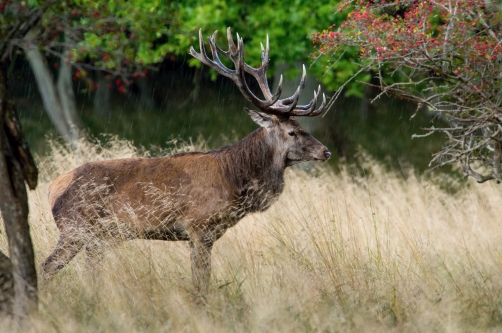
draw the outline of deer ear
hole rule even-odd
[[[262,127],[267,128],[273,125],[274,121],[273,116],[272,116],[259,112],[245,108],[246,113],[248,114],[255,123]]]

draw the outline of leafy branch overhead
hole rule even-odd
[[[418,110],[424,106],[438,117],[446,119],[449,125],[443,128],[430,127],[424,128],[425,134],[414,135],[420,137],[439,132],[447,135],[448,143],[433,156],[431,163],[437,166],[453,163],[460,163],[465,175],[474,177],[479,183],[493,179],[500,183],[502,179],[502,96],[501,92],[502,66],[502,35],[500,6],[493,2],[481,0],[375,1],[346,1],[338,7],[340,11],[350,11],[346,19],[339,27],[333,26],[315,35],[315,41],[318,45],[318,50],[314,56],[336,58],[348,50],[355,48],[359,51],[357,63],[361,72],[374,72],[379,81],[380,95],[389,94],[418,103]]]

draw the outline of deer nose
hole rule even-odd
[[[324,151],[324,157],[325,155],[326,159],[329,159],[331,157],[331,153],[327,150]]]

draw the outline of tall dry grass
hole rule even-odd
[[[87,269],[84,256],[80,254],[47,285],[40,288],[40,315],[32,320],[33,331],[42,332],[374,332],[494,332],[502,330],[502,205],[500,188],[494,184],[472,185],[454,195],[444,193],[435,183],[411,176],[406,180],[367,161],[372,173],[364,177],[353,177],[346,171],[336,174],[317,164],[309,173],[298,168],[287,170],[287,188],[278,201],[267,212],[246,217],[217,242],[213,252],[212,289],[204,304],[194,302],[187,245],[183,242],[132,241],[107,252],[101,267],[91,271]],[[70,170],[85,161],[143,155],[126,142],[112,138],[105,144],[84,144],[73,154],[54,142],[51,156],[39,161],[41,176],[39,187],[30,193],[30,221],[38,265],[52,251],[58,236],[46,198],[47,186],[57,175]],[[0,236],[0,250],[6,251],[6,240],[3,232]],[[197,148],[198,144],[174,147],[176,151]]]

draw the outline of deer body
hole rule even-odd
[[[213,243],[248,213],[262,211],[268,208],[284,189],[284,168],[303,161],[329,159],[330,153],[325,147],[302,128],[289,112],[283,115],[274,109],[268,114],[245,109],[250,118],[261,127],[236,144],[205,153],[197,152],[183,153],[160,158],[143,159],[139,158],[121,159],[87,163],[56,179],[49,187],[49,199],[53,215],[60,234],[55,250],[42,264],[42,276],[47,280],[71,260],[85,246],[89,260],[96,259],[101,253],[100,244],[138,238],[177,241],[189,241],[191,254],[193,283],[202,294],[207,292],[210,274],[210,256]],[[313,101],[309,106],[299,109],[299,115],[313,114],[315,105]],[[296,102],[292,100],[292,109],[296,110]],[[262,106],[261,111],[271,110]]]
[[[225,221],[225,226],[232,226],[247,213],[266,209],[281,192],[284,186],[283,176],[286,162],[274,146],[264,144],[263,139],[266,129],[259,129],[237,144],[205,153],[183,153],[161,158],[131,158],[87,163],[56,179],[49,187],[49,199],[53,214],[60,229],[64,229],[72,221],[78,221],[91,229],[96,225],[95,220],[104,218],[111,214],[123,223],[136,237],[157,238],[169,240],[188,240],[189,229],[224,230],[220,224]]]

